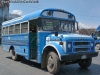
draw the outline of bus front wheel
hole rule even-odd
[[[54,74],[58,72],[60,67],[60,62],[58,56],[55,52],[51,51],[50,51],[47,56],[47,69],[50,73]]]
[[[12,59],[15,61],[17,61],[19,56],[16,54],[14,50],[11,50]]]
[[[92,58],[89,58],[85,59],[80,60],[80,62],[78,63],[81,68],[86,68],[90,66],[92,61]]]

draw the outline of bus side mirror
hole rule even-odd
[[[58,36],[59,26],[55,25],[54,27],[55,35],[56,36]]]
[[[78,29],[79,31],[79,26],[77,20],[75,23],[75,32],[77,33],[78,32],[79,34]]]
[[[77,27],[77,32],[79,30],[79,26],[77,21],[76,23]]]
[[[92,31],[91,36],[95,39],[93,40],[97,40],[97,37]]]
[[[92,38],[94,35],[93,31],[91,34]]]
[[[78,31],[79,30],[79,26],[77,20],[75,23],[75,31]]]

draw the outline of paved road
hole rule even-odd
[[[0,49],[0,75],[53,75],[48,72],[49,71],[43,70],[41,69],[39,64],[34,63],[29,61],[21,60],[23,61],[13,61],[11,58],[11,57],[10,53],[5,52],[1,50],[1,46]],[[82,69],[76,64],[69,65],[63,66],[61,66],[61,68],[57,75],[100,75],[100,53],[99,56],[95,58],[93,58],[93,61],[91,66],[87,69]]]

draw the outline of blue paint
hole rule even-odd
[[[94,35],[92,36],[95,40],[95,44],[100,43],[100,24],[96,29]]]
[[[25,34],[20,34],[6,35],[2,36],[2,42],[3,50],[9,51],[10,47],[13,46],[15,50],[16,54],[20,55],[25,56],[25,58],[29,60],[29,56],[30,58],[29,53],[29,34],[27,33]],[[24,37],[27,36],[27,38]],[[24,51],[25,48],[25,53]]]

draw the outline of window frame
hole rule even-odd
[[[3,26],[2,29],[2,33],[3,31],[2,35],[13,35],[18,34],[24,34],[22,33],[21,32],[21,24],[27,22],[27,28],[28,26],[27,30],[28,29],[27,33],[29,33],[29,21],[25,21],[18,23],[9,25],[7,26]],[[20,26],[19,31],[20,29],[20,33],[16,33],[15,28],[16,30],[16,25],[19,25]],[[9,29],[11,25],[12,27],[13,25],[13,33],[11,34],[9,32],[11,30]],[[8,32],[7,34],[5,34],[5,28],[8,27]]]
[[[14,34],[20,34],[20,32],[18,33],[16,33],[16,25],[19,25],[19,28],[20,26],[20,23],[18,23],[16,24],[15,25],[14,29],[15,27],[14,32]],[[20,31],[21,28],[20,27],[19,30]]]
[[[29,21],[25,21],[24,21],[20,23],[20,34],[25,34],[21,32],[23,31],[21,30],[22,28],[21,24],[24,23],[26,23],[27,22],[28,26],[27,25],[28,29],[27,27],[28,31],[25,33],[29,33]]]
[[[12,35],[15,34],[15,25],[10,25],[8,31],[9,31],[9,35]],[[13,26],[12,33],[13,34],[10,34],[10,27]]]
[[[2,27],[2,35],[5,35],[5,27]]]
[[[36,18],[29,20],[29,33],[30,31],[30,22],[36,20],[37,20],[36,28],[36,32],[37,32],[41,29],[38,29],[43,26],[41,24],[40,26],[39,20],[41,23],[41,18]]]
[[[63,21],[68,24],[68,30],[64,30],[67,32],[71,32],[74,33],[75,31],[75,22],[73,21],[61,19],[62,20],[54,18],[41,18],[41,22],[42,20],[43,19],[48,19],[55,20],[59,20],[60,22],[60,27],[61,25],[61,24]],[[44,30],[43,27],[43,21],[42,24],[42,31],[52,31],[50,30]],[[69,23],[71,26],[71,31],[69,31]],[[72,25],[74,25],[73,27],[73,31],[72,29]],[[63,27],[65,25],[62,25],[62,29]],[[61,31],[63,30],[59,31],[57,32],[63,32]]]

